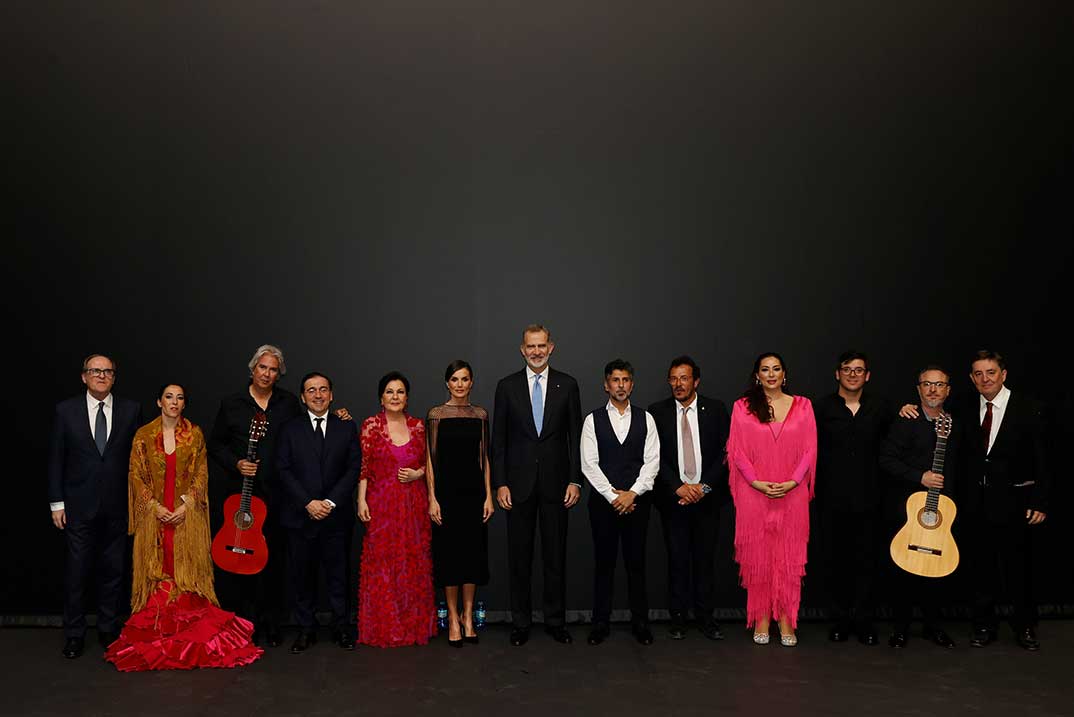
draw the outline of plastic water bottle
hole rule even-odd
[[[480,628],[484,627],[486,620],[486,607],[484,601],[477,601],[474,614],[474,623],[476,628]]]
[[[447,628],[448,618],[448,611],[446,601],[440,601],[438,604],[437,611],[438,627],[442,630]]]

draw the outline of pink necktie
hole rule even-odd
[[[687,417],[688,409],[684,409],[682,415],[682,423],[681,427],[683,458],[683,470],[688,479],[693,480],[697,474],[697,467],[693,444],[693,440],[691,427]]]

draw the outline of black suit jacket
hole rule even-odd
[[[979,395],[975,394],[972,401],[967,401],[958,415],[967,427],[967,446],[964,452],[965,466],[962,472],[963,483],[959,491],[966,509],[971,515],[984,517],[993,522],[1025,522],[1025,510],[1030,509],[1047,512],[1050,479],[1044,443],[1044,420],[1041,406],[1032,398],[1012,391],[997,435],[989,452],[985,454],[983,434],[981,430]],[[980,485],[981,481],[987,481],[987,489]],[[1029,482],[1034,484],[1017,486]]]
[[[726,445],[729,433],[730,419],[726,406],[722,401],[697,394],[698,430],[702,457],[701,480],[714,490],[706,499],[715,499],[721,503],[729,501],[728,470],[726,463]],[[660,468],[654,486],[657,501],[678,503],[675,492],[682,484],[680,467],[678,463],[677,402],[673,396],[650,405],[648,410],[654,419],[660,441]]]
[[[277,441],[276,454],[280,498],[278,505],[280,524],[288,528],[301,528],[316,525],[327,527],[348,527],[354,516],[352,501],[361,467],[361,454],[355,422],[341,420],[329,412],[326,425],[323,452],[319,451],[319,439],[315,434],[308,412],[304,412],[284,424]],[[323,521],[315,521],[309,517],[305,507],[310,500],[330,499],[337,505]]]
[[[881,444],[878,464],[888,478],[887,485],[885,515],[897,525],[905,520],[905,502],[912,493],[929,490],[920,482],[924,472],[932,469],[936,439],[935,425],[926,417],[923,409],[919,408],[919,416],[915,419],[896,417],[886,438]],[[966,422],[953,413],[951,433],[948,437],[943,471],[944,483],[941,493],[950,497],[955,497],[961,468],[961,456],[967,432]]]
[[[141,411],[138,403],[113,396],[112,427],[103,457],[99,452],[90,429],[86,393],[57,403],[51,439],[48,468],[49,503],[64,502],[67,520],[89,520],[100,512],[112,519],[126,519],[128,502],[128,476],[130,455],[134,434],[142,423]]]
[[[510,487],[513,502],[525,501],[536,489],[543,498],[551,500],[558,496],[560,501],[570,482],[581,484],[580,440],[582,423],[579,388],[575,379],[564,373],[549,368],[545,397],[542,432],[539,437],[535,428],[525,369],[501,379],[496,388],[492,440],[491,482],[494,488]]]

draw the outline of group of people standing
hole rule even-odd
[[[996,639],[993,581],[998,568],[1014,587],[1016,637],[1024,648],[1037,648],[1029,571],[1030,527],[1045,519],[1048,476],[1041,447],[1039,408],[1027,399],[1011,400],[1002,356],[984,351],[973,363],[972,377],[980,392],[981,414],[957,413],[945,477],[932,473],[927,459],[936,439],[930,428],[950,390],[950,373],[931,365],[916,375],[921,405],[907,405],[898,418],[889,404],[864,389],[871,375],[864,354],[844,353],[835,371],[838,391],[816,402],[788,392],[786,362],[775,352],[758,356],[743,394],[731,407],[700,394],[701,367],[687,355],[669,362],[669,397],[644,409],[631,403],[635,371],[620,358],[604,367],[606,404],[583,416],[576,379],[548,366],[555,347],[547,327],[529,325],[519,347],[526,366],[497,383],[493,415],[470,402],[475,373],[464,360],[449,363],[444,376],[449,399],[421,420],[407,413],[410,380],[398,372],[387,373],[377,384],[381,410],[357,426],[346,409],[331,410],[334,384],[321,372],[305,374],[297,397],[277,384],[287,369],[280,349],[264,344],[253,353],[248,388],[223,399],[208,439],[184,416],[185,386],[168,383],[158,393],[160,416],[143,426],[139,404],[112,396],[116,365],[108,356],[92,355],[82,365],[86,392],[57,405],[49,464],[49,494],[53,523],[67,535],[64,656],[76,658],[85,650],[84,592],[95,564],[98,634],[109,660],[122,670],[248,665],[282,640],[283,595],[291,594],[290,614],[299,631],[290,652],[303,653],[316,642],[317,567],[324,571],[333,641],[341,647],[425,644],[438,632],[433,586],[443,588],[448,608],[448,644],[478,643],[474,620],[475,588],[489,581],[487,523],[498,506],[507,516],[512,645],[527,643],[533,618],[531,577],[536,533],[541,533],[544,629],[557,643],[573,642],[565,623],[567,517],[589,482],[588,512],[594,548],[592,624],[587,641],[596,646],[609,638],[615,568],[621,546],[627,576],[632,633],[640,644],[652,644],[644,558],[651,509],[659,511],[668,559],[669,638],[684,639],[691,623],[708,639],[723,639],[715,611],[714,559],[722,507],[734,501],[734,546],[755,643],[766,644],[775,620],[781,645],[794,646],[810,528],[810,502],[818,488],[836,642],[855,632],[865,645],[878,642],[872,620],[882,506],[896,506],[911,490],[960,487],[976,594],[974,646]],[[240,491],[244,477],[269,508],[263,529],[271,558],[263,572],[244,576],[212,570],[209,527],[223,525],[222,496]],[[941,645],[954,644],[935,621],[933,589],[900,579],[892,646],[905,646],[911,606],[922,604],[928,636]],[[364,523],[355,630],[348,599],[348,562],[355,517]],[[121,631],[120,601],[127,532],[135,535],[131,616]],[[268,420],[252,461],[250,425],[256,415]],[[215,587],[232,599],[234,613],[220,609]]]

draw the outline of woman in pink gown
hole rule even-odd
[[[132,446],[129,477],[129,531],[134,535],[132,601],[132,614],[117,640],[110,645],[103,657],[122,671],[137,671],[210,667],[232,667],[249,664],[261,657],[263,651],[251,643],[252,623],[219,608],[214,590],[208,517],[206,445],[200,428],[181,416],[187,399],[182,385],[170,384],[161,388],[158,401],[162,415],[137,431]]]
[[[378,387],[383,411],[363,421],[361,432],[362,463],[357,502],[358,516],[366,527],[362,551],[359,587],[358,642],[379,647],[392,647],[427,643],[436,633],[436,613],[432,572],[431,525],[428,513],[428,487],[425,479],[426,451],[425,431],[422,421],[405,414],[410,382],[401,374],[393,371],[382,378]]]
[[[817,440],[814,414],[808,398],[785,393],[786,380],[785,365],[778,353],[764,353],[755,360],[750,387],[734,405],[727,448],[730,487],[736,508],[735,557],[740,566],[740,579],[747,592],[747,625],[754,627],[754,641],[760,645],[768,643],[770,622],[773,617],[778,620],[782,644],[789,647],[798,644],[795,633],[809,532],[809,501],[813,498]]]

